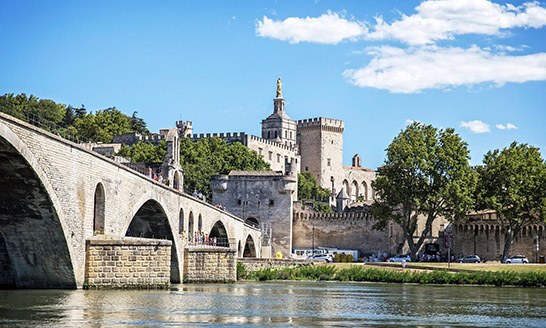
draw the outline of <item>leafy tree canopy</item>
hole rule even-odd
[[[473,194],[476,182],[476,176],[475,172],[468,163],[469,153],[466,143],[451,129],[439,130],[430,125],[425,125],[416,122],[409,126],[398,134],[387,148],[387,156],[383,166],[379,168],[378,175],[372,185],[376,192],[377,198],[371,208],[371,212],[377,220],[375,227],[379,229],[384,229],[390,221],[399,225],[402,229],[413,260],[432,229],[432,222],[441,215],[449,220],[463,219],[474,204]],[[424,217],[424,226],[420,227],[420,235],[414,236],[418,226],[418,216]]]
[[[15,116],[19,118],[26,118],[21,114],[26,113],[31,113],[35,115],[36,119],[40,118],[56,124],[60,124],[65,116],[66,105],[57,103],[49,99],[40,99],[32,95],[28,96],[24,93],[16,95],[9,93],[0,97],[0,106],[3,110],[7,110]]]
[[[155,146],[149,142],[140,142],[132,146],[122,145],[120,150],[117,155],[130,159],[134,162],[159,163],[163,162],[166,156],[166,141],[162,140],[158,146]]]
[[[307,201],[312,202],[317,210],[324,213],[331,213],[332,209],[328,203],[322,200],[328,200],[330,194],[330,190],[322,187],[318,185],[316,180],[312,173],[308,171],[304,171],[298,175],[298,199],[303,201]]]
[[[497,219],[500,225],[507,228],[505,232],[505,243],[503,251],[503,258],[508,257],[513,239],[520,232],[522,228],[532,223],[541,222],[546,222],[546,164],[541,156],[538,148],[513,142],[509,147],[490,151],[484,156],[484,166],[478,168],[477,204],[480,209],[494,209],[497,213]]]
[[[181,139],[181,164],[184,171],[184,184],[186,189],[200,191],[209,198],[211,197],[210,180],[213,175],[226,174],[233,170],[247,170],[251,171],[262,170],[270,170],[270,164],[265,162],[257,152],[249,149],[238,142],[228,145],[226,141],[217,137],[203,139],[197,142],[193,142],[188,138]]]
[[[211,198],[210,180],[213,175],[226,174],[233,170],[270,170],[270,165],[259,156],[256,151],[251,150],[237,142],[229,145],[224,140],[217,137],[203,139],[197,142],[193,142],[188,138],[181,139],[180,155],[181,165],[184,171],[184,188],[191,191],[196,190],[201,192],[208,197]],[[140,142],[131,147],[123,145],[118,155],[128,158],[136,162],[162,162],[166,154],[166,145],[163,141],[159,146],[154,146],[150,143]]]
[[[125,115],[114,107],[98,111],[95,113],[88,113],[83,105],[79,108],[59,103],[49,99],[40,99],[33,95],[28,96],[24,93],[16,95],[9,93],[0,97],[0,109],[13,115],[23,120],[27,120],[28,114],[34,115],[28,123],[35,123],[39,121],[43,123],[47,122],[56,124],[61,127],[67,128],[74,133],[87,138],[93,141],[109,143],[113,141],[113,136],[126,133],[135,132],[143,134],[150,134],[143,119],[137,116],[136,110],[132,116]]]

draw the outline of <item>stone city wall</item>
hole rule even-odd
[[[236,281],[236,270],[237,262],[234,249],[219,247],[190,247],[185,249],[184,258],[184,282],[229,282]]]
[[[453,224],[453,250],[454,254],[464,254],[462,255],[477,254],[480,258],[490,260],[499,260],[503,252],[505,238],[504,237],[505,230],[494,220],[480,220],[462,224]],[[534,224],[524,228],[518,235],[513,242],[510,255],[524,255],[528,258],[529,262],[536,262],[538,256],[539,261],[541,256],[546,256],[546,224]],[[535,239],[538,234],[539,238],[539,250],[538,255],[535,249]]]
[[[163,240],[127,237],[121,238],[100,236],[87,240],[86,255],[87,256],[84,287],[93,288],[165,288],[169,286],[170,282],[171,250],[172,242],[168,240]]]
[[[322,247],[333,247],[341,249],[355,249],[359,250],[361,256],[368,256],[374,254],[381,253],[394,254],[403,244],[403,236],[400,230],[395,226],[390,226],[384,231],[380,231],[372,229],[374,222],[373,217],[364,212],[354,213],[315,213],[294,211],[293,232],[293,248],[312,248],[313,244],[313,238],[315,248]]]
[[[224,140],[229,144],[231,144],[235,142],[239,142],[243,144],[244,145],[246,145],[246,136],[247,136],[245,132],[231,132],[233,133],[227,132],[229,133],[209,133],[193,134],[189,136],[192,142],[196,142],[206,138],[218,137]]]

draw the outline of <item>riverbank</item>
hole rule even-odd
[[[320,280],[343,281],[372,282],[403,283],[431,284],[466,285],[520,286],[525,287],[546,287],[546,272],[542,271],[538,272],[534,271],[521,272],[515,271],[467,271],[449,272],[444,269],[423,270],[419,269],[371,268],[361,265],[344,266],[340,268],[336,265],[327,265],[305,266],[296,268],[272,269],[266,269],[254,271],[249,271],[242,264],[238,264],[237,273],[238,279],[263,281],[274,280]]]

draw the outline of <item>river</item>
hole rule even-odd
[[[0,290],[0,326],[11,327],[114,327],[128,326],[151,327],[169,326],[174,327],[250,327],[257,326],[280,327],[286,326],[317,327],[400,327],[546,327],[546,289],[508,287],[442,286],[354,283],[314,282],[244,282],[235,284],[175,285],[169,291],[71,290]]]

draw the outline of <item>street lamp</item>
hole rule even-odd
[[[312,227],[312,254],[313,258],[315,254],[315,250],[314,235],[315,228],[314,226],[314,222],[313,220]]]

